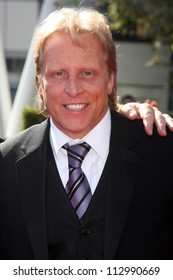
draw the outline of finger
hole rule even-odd
[[[141,118],[143,121],[145,131],[148,135],[152,135],[153,131],[153,123],[155,122],[154,111],[153,107],[150,104],[144,103],[141,104],[132,102],[130,103],[128,103],[118,108],[120,109],[119,112],[126,116],[128,118],[132,120],[136,119],[137,118]]]
[[[146,133],[150,136],[153,134],[153,124],[155,121],[155,112],[153,108],[150,104],[144,103],[142,104],[140,104],[139,108],[138,106],[139,111],[138,112],[140,117],[143,121],[144,128]]]
[[[147,115],[142,119],[143,121],[143,123],[146,134],[150,136],[153,134],[153,123],[154,117],[151,115]]]
[[[144,102],[149,104],[154,107],[157,107],[158,109],[158,102],[156,100],[146,99]]]
[[[151,102],[151,100],[149,99],[147,99],[143,102],[146,103],[150,104]]]
[[[165,118],[166,124],[171,131],[173,131],[173,119],[170,115],[166,114],[163,114],[164,118]]]
[[[162,113],[156,108],[152,108],[154,109],[155,122],[157,129],[158,134],[161,136],[165,136],[167,135],[166,130],[166,126],[167,124],[166,119]]]
[[[119,106],[118,111],[122,114],[129,119],[133,120],[139,117],[138,112],[137,106],[136,103],[132,102],[130,103],[129,103]]]
[[[154,100],[152,101],[151,102],[150,104],[154,107],[157,107],[158,109],[158,102]]]

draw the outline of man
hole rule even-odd
[[[105,17],[93,10],[75,10],[66,8],[51,14],[43,23],[39,30],[35,49],[36,79],[40,101],[40,110],[51,118],[41,124],[34,126],[6,141],[0,146],[0,166],[1,170],[0,187],[0,254],[2,259],[165,259],[173,258],[173,232],[172,217],[173,205],[172,201],[173,189],[170,179],[172,179],[173,133],[167,131],[167,137],[159,137],[155,130],[152,137],[148,136],[144,131],[141,120],[131,121],[116,112],[116,50]],[[136,104],[143,115],[143,108]]]
[[[121,100],[121,104],[125,104],[131,102],[136,102],[136,100],[134,96],[129,94],[128,94],[124,96],[122,96]]]

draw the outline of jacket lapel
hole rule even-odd
[[[39,125],[37,129],[32,131],[32,132],[21,147],[21,155],[20,159],[16,163],[16,170],[17,182],[20,196],[21,204],[22,209],[28,233],[33,250],[36,259],[48,259],[48,254],[46,234],[45,206],[45,173],[46,151],[48,135],[48,126],[47,121]]]
[[[108,160],[109,171],[108,178],[108,182],[107,201],[106,206],[105,229],[105,259],[114,259],[122,233],[126,223],[127,217],[132,200],[138,177],[138,173],[140,168],[141,162],[141,158],[137,154],[132,151],[132,147],[137,145],[134,135],[132,135],[128,128],[127,121],[118,116],[112,119],[112,130],[110,146],[110,150]]]

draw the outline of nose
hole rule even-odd
[[[69,95],[74,97],[81,93],[82,92],[82,88],[80,78],[74,75],[69,76],[71,75],[69,75],[68,79],[66,81],[65,88],[65,92]]]

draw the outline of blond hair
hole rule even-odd
[[[53,12],[43,21],[38,29],[36,41],[34,58],[35,62],[35,75],[36,85],[38,86],[39,79],[41,70],[41,65],[43,48],[46,40],[52,33],[56,32],[69,34],[74,42],[75,43],[81,45],[80,38],[80,34],[88,32],[94,34],[99,40],[102,46],[104,53],[104,57],[107,63],[109,73],[115,73],[115,83],[111,95],[109,95],[109,107],[114,110],[116,106],[116,73],[117,69],[116,54],[116,49],[108,23],[107,18],[102,14],[93,9],[85,8],[76,9],[72,8],[63,8]],[[43,110],[43,103],[41,106]],[[43,100],[40,101],[43,102]]]

